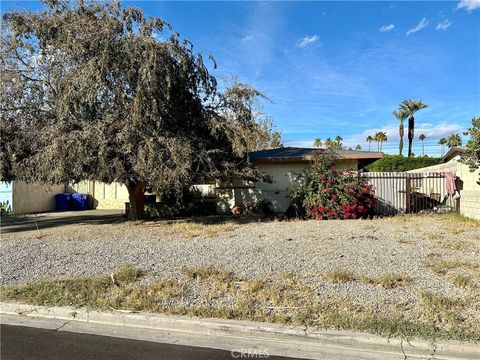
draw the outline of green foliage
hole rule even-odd
[[[1,202],[0,203],[0,214],[11,214],[11,206],[8,200]]]
[[[457,133],[458,134],[452,134],[447,137],[447,146],[450,148],[457,146],[461,146],[462,144],[462,140],[461,136]]]
[[[365,168],[367,171],[374,172],[400,172],[407,171],[429,166],[436,165],[440,163],[440,158],[430,157],[405,157],[398,155],[385,155],[384,157],[374,162]]]
[[[466,145],[467,149],[466,153],[462,161],[467,164],[472,172],[478,170],[480,167],[480,117],[472,118],[472,127],[468,129],[468,134],[469,132],[470,138]],[[480,180],[478,182],[480,185]]]
[[[314,219],[353,219],[366,217],[372,213],[376,205],[376,201],[372,189],[365,180],[352,170],[344,171],[335,169],[336,159],[333,154],[329,153],[318,157],[313,162],[304,172],[299,179],[299,185],[290,190],[291,203],[307,217]]]

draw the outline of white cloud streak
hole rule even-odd
[[[319,36],[317,35],[312,35],[304,37],[298,44],[298,47],[303,48],[316,42],[319,40]]]
[[[418,124],[415,128],[415,138],[416,140],[421,133],[425,134],[428,140],[437,140],[442,137],[445,137],[453,133],[462,133],[463,127],[459,125],[445,122],[441,122],[436,125],[429,123]],[[390,124],[380,128],[374,128],[368,129],[361,133],[346,137],[345,136],[344,144],[348,146],[355,146],[355,144],[359,144],[364,145],[366,142],[366,137],[375,133],[375,132],[382,131],[387,133],[388,143],[389,145],[393,143],[398,146],[399,136],[399,129],[397,124]],[[404,144],[408,141],[405,133]]]
[[[379,29],[380,32],[389,32],[395,28],[394,24],[390,24],[388,25],[384,25],[381,27]]]
[[[469,12],[471,12],[476,9],[480,8],[480,0],[462,0],[458,3],[457,8],[458,9],[464,9]]]
[[[443,31],[450,27],[452,25],[453,21],[447,20],[445,20],[437,24],[436,29],[437,30],[441,30]]]
[[[427,27],[429,23],[427,19],[425,18],[424,18],[413,28],[409,29],[406,33],[407,36],[414,33],[418,32]]]

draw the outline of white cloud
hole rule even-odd
[[[318,41],[319,40],[319,36],[317,35],[310,35],[312,36],[307,36],[302,39],[298,44],[298,47],[303,48]]]
[[[249,42],[253,40],[254,40],[254,36],[252,35],[248,35],[244,36],[241,40],[243,42]]]
[[[457,8],[458,9],[462,9],[462,8],[469,12],[470,12],[476,9],[480,8],[480,0],[462,0],[458,3]]]
[[[427,19],[425,18],[423,18],[418,24],[418,25],[413,28],[409,29],[406,33],[407,36],[413,33],[415,33],[422,30],[423,29],[427,27],[429,23]]]
[[[388,32],[394,29],[394,24],[390,24],[388,25],[384,25],[378,29],[380,30],[378,31],[384,32]]]
[[[415,139],[417,139],[419,134],[424,133],[428,140],[438,140],[439,138],[447,136],[453,133],[460,133],[463,131],[463,127],[459,125],[445,122],[442,122],[435,125],[430,123],[425,123],[417,124],[415,128]],[[344,144],[348,146],[353,146],[356,144],[360,144],[363,146],[366,142],[365,140],[367,136],[372,135],[376,132],[381,131],[386,132],[388,140],[387,144],[390,145],[394,144],[398,146],[399,136],[399,129],[398,124],[390,124],[383,127],[368,129],[361,133],[346,137],[344,137]],[[407,143],[407,138],[406,131],[405,129],[404,143]],[[405,128],[407,125],[405,121]]]
[[[437,30],[441,30],[443,31],[450,27],[452,25],[453,21],[447,20],[445,20],[437,24],[436,29]]]

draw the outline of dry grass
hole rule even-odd
[[[337,269],[333,271],[320,276],[322,277],[322,278],[333,283],[344,283],[349,282],[356,281],[356,277],[354,276],[353,272],[346,270],[341,269]]]
[[[438,246],[444,249],[456,251],[464,250],[465,251],[469,250],[471,247],[469,244],[464,241],[456,240],[447,240],[443,241],[439,241]]]
[[[425,266],[431,270],[434,273],[438,275],[444,275],[450,270],[459,268],[468,269],[476,269],[480,266],[467,261],[453,260],[446,260],[442,258],[440,254],[431,253],[426,256],[424,262]]]
[[[115,272],[114,277],[122,281],[119,286],[114,285],[109,276],[63,280],[52,280],[14,286],[5,287],[0,294],[0,300],[15,300],[40,305],[85,307],[89,308],[146,311],[182,315],[273,322],[278,323],[370,332],[390,336],[457,339],[462,340],[480,340],[480,334],[468,324],[459,320],[458,312],[463,304],[459,300],[445,298],[428,293],[420,294],[419,299],[425,321],[413,320],[407,321],[403,315],[401,304],[384,308],[380,316],[376,309],[350,303],[346,298],[324,298],[299,279],[289,274],[280,274],[274,279],[269,280],[241,278],[230,272],[218,270],[212,267],[185,269],[183,280],[175,280],[166,278],[151,282],[140,281],[141,271],[131,267],[125,267]],[[343,282],[354,277],[352,275],[339,270],[333,278]]]
[[[455,274],[450,278],[453,284],[459,287],[474,290],[477,288],[477,281],[475,277],[471,275],[459,274]]]
[[[179,234],[191,239],[195,237],[201,237],[208,238],[215,237],[220,234],[225,232],[229,232],[234,230],[236,226],[233,222],[227,222],[216,224],[205,224],[186,222],[174,222],[176,223],[169,224],[167,230],[168,231],[175,234]]]
[[[362,282],[366,284],[379,285],[386,289],[390,289],[398,287],[402,287],[406,286],[410,283],[412,279],[406,274],[387,274],[382,276],[373,278],[371,277],[363,277]]]
[[[461,319],[459,314],[463,304],[462,300],[451,298],[441,295],[434,294],[430,292],[425,291],[420,293],[418,298],[420,303],[423,308],[423,315],[428,321],[432,321],[438,323],[456,323],[462,320]]]

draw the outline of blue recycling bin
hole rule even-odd
[[[86,194],[72,194],[72,209],[75,211],[83,211],[88,209],[88,195]]]
[[[56,207],[56,211],[66,211],[70,210],[71,195],[65,193],[55,194]]]

